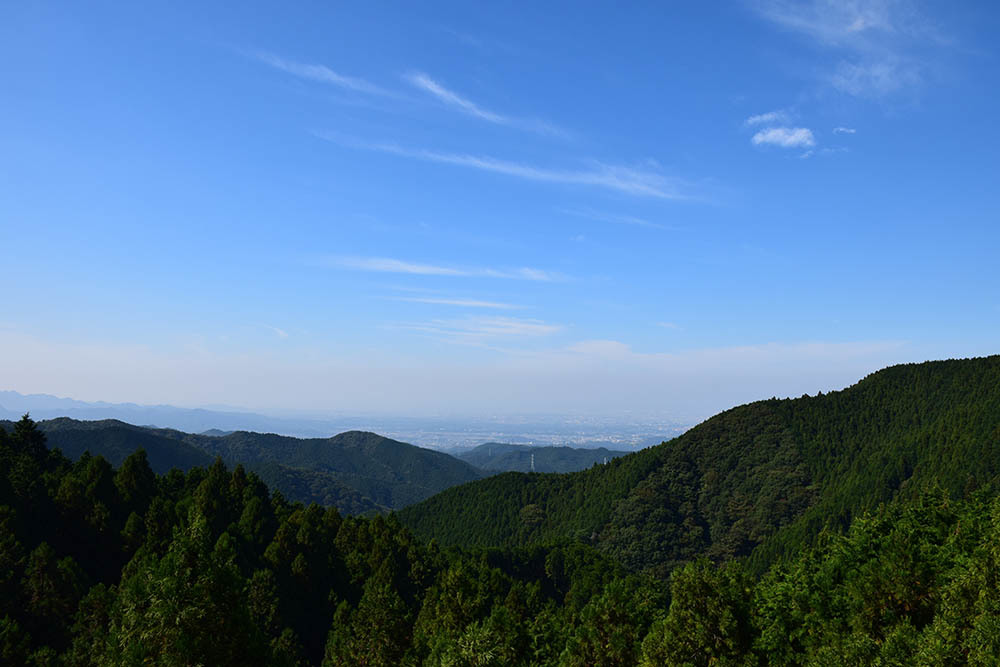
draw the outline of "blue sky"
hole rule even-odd
[[[1000,14],[994,3],[763,1],[707,3],[240,3],[9,3],[0,10],[0,232],[4,305],[0,320],[0,382],[8,389],[104,400],[402,414],[637,413],[696,418],[750,399],[839,388],[888,363],[995,353],[1000,321],[997,54]]]

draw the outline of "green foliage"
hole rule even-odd
[[[978,487],[993,484],[1000,473],[1000,356],[905,365],[885,369],[842,391],[795,399],[762,401],[727,410],[669,442],[581,472],[564,475],[506,473],[446,491],[400,512],[401,520],[421,536],[447,544],[507,547],[570,540],[589,542],[632,569],[664,577],[678,565],[702,554],[716,561],[749,556],[751,572],[759,574],[811,543],[825,526],[842,531],[856,515],[897,497],[910,498],[937,484],[954,499]]]
[[[604,448],[577,448],[565,446],[537,446],[500,443],[486,443],[456,454],[457,458],[481,469],[489,471],[507,471],[530,472],[534,463],[534,471],[541,472],[566,473],[582,470],[629,453],[624,451],[611,450]]]
[[[141,452],[123,460],[117,471],[104,457],[85,455],[75,462],[37,445],[39,429],[27,418],[0,439],[0,663],[57,665],[128,664],[533,665],[994,665],[1000,652],[1000,504],[988,455],[1000,439],[993,360],[980,360],[976,374],[965,361],[872,376],[840,396],[766,402],[728,412],[692,436],[570,476],[504,474],[444,495],[469,501],[461,522],[477,516],[488,524],[473,531],[482,545],[503,534],[524,546],[448,547],[418,539],[395,516],[344,517],[335,509],[288,502],[251,471],[216,463],[157,476]],[[496,506],[482,505],[481,487],[500,495]],[[940,447],[919,443],[924,432],[936,434]],[[451,527],[456,540],[468,524]],[[821,462],[842,475],[816,470]],[[814,521],[822,509],[832,521]]]
[[[634,665],[638,660],[643,640],[651,624],[660,614],[665,602],[665,597],[657,588],[636,577],[613,580],[605,589],[602,594],[591,599],[581,612],[576,631],[571,635],[561,656],[560,663],[569,667],[583,667],[601,665],[608,667]]]
[[[186,472],[196,467],[209,468],[217,457],[230,465],[241,464],[292,500],[335,507],[344,514],[360,514],[390,511],[424,499],[448,487],[480,478],[482,474],[477,468],[448,455],[389,439],[373,433],[351,431],[328,438],[302,439],[284,436],[240,431],[221,435],[189,434],[173,430],[135,426],[116,420],[88,421],[60,418],[30,425],[22,420],[12,425],[17,443],[25,442],[22,448],[36,447],[47,438],[49,445],[59,448],[73,460],[90,454],[99,455],[123,469],[121,483],[134,485],[137,493],[148,492],[149,472],[167,473],[172,467]],[[135,458],[137,450],[142,450],[141,460]]]
[[[750,617],[752,585],[750,579],[736,562],[724,568],[717,568],[702,558],[674,571],[671,583],[671,604],[667,616],[653,627],[642,645],[642,666],[651,666],[667,664],[690,666],[713,665],[725,666],[745,664],[753,637]]]
[[[236,565],[231,537],[225,532],[213,546],[207,517],[193,509],[188,525],[177,534],[166,555],[137,564],[131,576],[122,581],[117,601],[111,611],[106,654],[100,660],[105,664],[119,665],[144,664],[175,665],[206,664],[268,664],[263,634],[253,623],[244,591],[245,583]]]

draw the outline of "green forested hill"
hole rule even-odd
[[[843,391],[794,399],[760,401],[723,412],[671,441],[582,472],[563,475],[509,473],[451,489],[400,512],[401,520],[421,535],[448,544],[510,546],[573,539],[592,543],[630,568],[664,574],[678,563],[703,554],[717,560],[751,555],[758,570],[809,541],[826,523],[846,526],[854,515],[899,495],[908,496],[937,483],[952,496],[993,483],[1000,470],[1000,357],[901,365],[877,372]]]
[[[534,469],[538,472],[555,472],[560,473],[578,471],[626,454],[628,452],[597,448],[576,448],[565,446],[536,446],[501,443],[486,443],[455,455],[460,459],[483,470],[529,472],[534,458]]]
[[[178,439],[177,432],[131,425],[117,420],[81,421],[68,418],[58,418],[38,422],[38,426],[46,435],[48,445],[52,448],[58,448],[70,459],[77,459],[87,451],[94,455],[100,454],[114,465],[118,465],[137,449],[141,448],[145,450],[149,464],[155,472],[163,474],[175,467],[185,471],[194,467],[211,465],[214,457],[201,448]]]
[[[197,466],[208,466],[218,456],[231,465],[242,464],[294,501],[313,502],[336,507],[342,512],[352,514],[396,508],[421,500],[450,486],[479,478],[481,474],[477,469],[448,455],[393,440],[371,433],[352,431],[325,439],[306,439],[241,431],[222,435],[190,434],[174,430],[135,426],[115,420],[86,421],[62,418],[39,422],[39,428],[46,433],[50,446],[58,448],[74,460],[86,452],[103,456],[116,466],[139,447],[145,449],[151,469],[162,474],[175,467],[185,471]]]
[[[239,431],[221,437],[185,436],[185,442],[195,442],[209,454],[221,456],[224,460],[256,464],[278,464],[293,468],[317,471],[325,474],[384,506],[397,509],[425,498],[453,485],[480,478],[482,474],[476,468],[449,455],[393,440],[370,432],[350,431],[325,439],[302,439],[276,435]]]
[[[334,509],[290,503],[240,466],[228,471],[223,462],[157,477],[141,449],[129,455],[116,470],[101,456],[84,455],[74,463],[46,447],[45,435],[27,418],[0,429],[0,665],[155,665],[503,666],[550,667],[734,665],[744,666],[911,665],[922,667],[995,664],[1000,648],[1000,505],[988,485],[958,501],[943,489],[904,492],[872,513],[856,516],[846,532],[823,531],[814,542],[759,577],[738,557],[719,566],[702,557],[676,569],[668,583],[647,574],[628,574],[615,560],[580,542],[515,549],[443,548],[415,537],[392,515],[370,519],[343,517]]]

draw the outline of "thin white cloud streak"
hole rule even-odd
[[[420,275],[445,276],[470,276],[468,271],[447,267],[409,262],[390,258],[358,258],[346,257],[334,260],[335,264],[343,268],[376,272],[396,273]]]
[[[675,323],[671,322],[656,322],[657,326],[668,329],[675,330],[679,330],[682,328]]]
[[[857,129],[840,126],[833,128],[833,132],[836,134],[855,134]]]
[[[557,211],[564,214],[596,221],[622,225],[629,225],[661,230],[675,230],[676,228],[636,217],[602,213],[586,209],[568,209],[558,208]]]
[[[758,3],[759,10],[766,18],[790,30],[803,33],[813,39],[832,45],[852,44],[873,31],[893,33],[899,29],[899,17],[893,14],[893,7],[899,7],[902,3],[891,0],[816,0],[807,1],[771,0]]]
[[[394,325],[395,328],[417,332],[447,343],[489,348],[498,351],[497,345],[509,345],[522,340],[549,336],[562,331],[564,327],[535,319],[504,317],[470,317],[455,320],[436,319],[420,323],[405,323]]]
[[[680,192],[679,185],[659,173],[630,167],[594,162],[592,168],[583,170],[568,170],[552,169],[498,159],[491,157],[439,152],[421,149],[407,149],[394,144],[380,143],[367,143],[349,140],[334,134],[317,132],[316,136],[327,141],[359,149],[385,153],[423,161],[458,166],[510,176],[530,181],[595,187],[612,190],[635,196],[674,200],[681,200],[689,198]]]
[[[905,61],[895,57],[889,57],[872,62],[841,62],[830,80],[833,87],[843,92],[856,96],[886,96],[919,84],[921,80],[919,68],[914,63]]]
[[[323,65],[299,63],[287,60],[266,52],[260,52],[253,55],[260,61],[274,68],[301,78],[332,85],[348,90],[372,95],[391,96],[390,92],[363,79],[342,75]]]
[[[263,325],[268,329],[275,333],[279,338],[284,339],[289,338],[289,334],[284,330],[280,328],[268,325]]]
[[[456,109],[465,114],[496,124],[534,132],[542,134],[568,136],[565,131],[542,121],[508,116],[485,109],[458,93],[449,89],[423,72],[413,72],[404,77],[410,84],[430,94],[445,104]]]
[[[788,115],[782,111],[772,111],[765,113],[751,116],[744,121],[744,125],[751,126],[766,124],[787,123],[789,119]]]
[[[404,78],[411,84],[433,95],[446,104],[457,108],[465,113],[493,123],[507,125],[511,123],[511,118],[483,109],[471,101],[452,91],[430,78],[427,74],[420,72],[409,73]]]
[[[513,304],[474,299],[435,297],[389,297],[393,300],[407,302],[475,308],[516,310],[523,307]]]
[[[773,145],[786,148],[814,147],[815,139],[811,130],[804,128],[791,128],[779,127],[766,129],[756,133],[751,140],[754,145]]]
[[[392,258],[368,257],[338,257],[329,261],[334,265],[341,268],[364,271],[432,276],[461,277],[478,277],[525,280],[547,282],[564,279],[560,274],[535,268],[525,267],[504,270],[485,267],[453,267],[411,262]]]
[[[844,93],[861,97],[884,97],[919,85],[923,80],[920,48],[933,44],[941,45],[948,42],[937,33],[936,28],[917,11],[913,3],[906,0],[811,0],[807,1],[761,0],[755,5],[763,17],[790,31],[799,33],[828,49],[839,50],[845,57],[840,59],[834,72],[826,78],[826,83]]]

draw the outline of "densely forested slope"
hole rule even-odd
[[[44,434],[26,417],[7,431],[0,427],[0,664],[69,665],[422,665],[602,664],[596,654],[620,665],[635,662],[648,627],[665,608],[665,588],[657,581],[625,576],[619,567],[585,545],[470,553],[420,543],[393,518],[343,518],[335,509],[290,504],[241,467],[229,471],[219,459],[210,467],[155,476],[142,449],[130,455],[117,470],[99,455],[72,462],[46,447]]]
[[[703,559],[676,570],[671,583],[671,602],[668,614],[653,624],[642,646],[641,665],[735,665],[794,666],[863,665],[936,667],[966,665],[997,665],[1000,651],[1000,502],[987,500],[988,494],[978,493],[966,501],[953,501],[938,489],[907,499],[901,497],[873,514],[856,517],[846,534],[821,533],[816,546],[799,553],[784,566],[774,567],[757,581],[738,559],[720,568]]]
[[[500,443],[485,443],[469,450],[461,452],[455,456],[460,459],[483,470],[529,472],[534,458],[534,471],[539,472],[552,472],[561,473],[578,471],[626,454],[628,452],[598,448],[594,449],[563,446],[535,446]]]
[[[758,570],[809,541],[826,524],[846,525],[854,515],[900,494],[907,496],[936,483],[953,496],[994,481],[1000,470],[1000,357],[994,357],[903,365],[885,369],[840,392],[794,399],[760,401],[726,411],[669,442],[585,471],[564,475],[510,473],[451,489],[400,513],[401,520],[419,534],[449,544],[508,546],[550,542],[568,538],[591,542],[633,570],[650,570],[663,574],[682,561],[701,555],[720,560],[753,554]]]
[[[209,466],[215,458],[204,448],[196,445],[207,440],[204,436],[191,437],[187,434],[174,430],[135,426],[116,420],[82,421],[66,418],[38,421],[38,426],[46,435],[50,446],[58,448],[71,459],[78,459],[86,453],[103,456],[113,465],[118,465],[139,448],[143,449],[154,472],[164,474],[174,467],[186,471],[198,466]],[[386,511],[388,507],[373,500],[346,482],[324,472],[307,468],[295,468],[275,463],[246,462],[246,468],[256,471],[267,484],[294,502],[314,502],[334,507],[346,514]],[[9,429],[13,422],[0,422]],[[241,462],[229,460],[233,465]]]
[[[377,502],[360,492],[347,481],[325,471],[307,468],[294,468],[270,462],[249,464],[245,467],[256,474],[272,489],[279,492],[292,502],[313,503],[328,507],[335,507],[343,514],[351,515],[386,512],[392,509]]]
[[[145,450],[149,464],[155,472],[163,474],[176,467],[182,470],[188,470],[196,466],[210,465],[215,458],[203,449],[180,440],[169,431],[131,425],[117,420],[83,421],[66,418],[59,418],[38,422],[38,427],[45,433],[48,444],[51,448],[58,448],[68,457],[75,460],[88,451],[92,454],[100,454],[114,465],[119,465],[139,447]]]
[[[248,463],[274,463],[296,468],[320,471],[357,490],[377,503],[397,509],[422,499],[451,486],[483,476],[476,468],[449,455],[400,442],[369,432],[351,431],[325,439],[302,439],[276,435],[239,431],[220,437],[185,435],[185,441],[195,443],[211,454],[221,456],[224,460]]]
[[[228,471],[222,462],[157,477],[142,450],[131,454],[116,471],[104,458],[85,456],[75,462],[45,448],[45,435],[27,418],[0,432],[0,665],[196,665],[547,666],[706,665],[774,666],[881,665],[995,665],[1000,647],[1000,503],[985,488],[958,502],[942,489],[897,498],[870,515],[856,517],[845,534],[823,532],[814,545],[756,578],[740,558],[720,567],[703,558],[676,569],[668,587],[653,577],[631,575],[593,548],[580,543],[510,550],[441,549],[416,538],[394,518],[344,518],[334,509],[290,504],[241,467]]]
[[[115,420],[83,421],[62,418],[38,422],[52,445],[74,460],[87,451],[104,456],[113,464],[119,464],[136,449],[143,448],[154,471],[162,474],[175,467],[185,470],[210,464],[217,455],[231,465],[241,464],[256,472],[269,484],[294,501],[313,502],[336,507],[342,512],[352,514],[396,508],[421,500],[450,486],[481,477],[477,469],[448,455],[364,432],[349,432],[325,439],[302,439],[270,434],[235,432],[218,436],[136,426]]]

